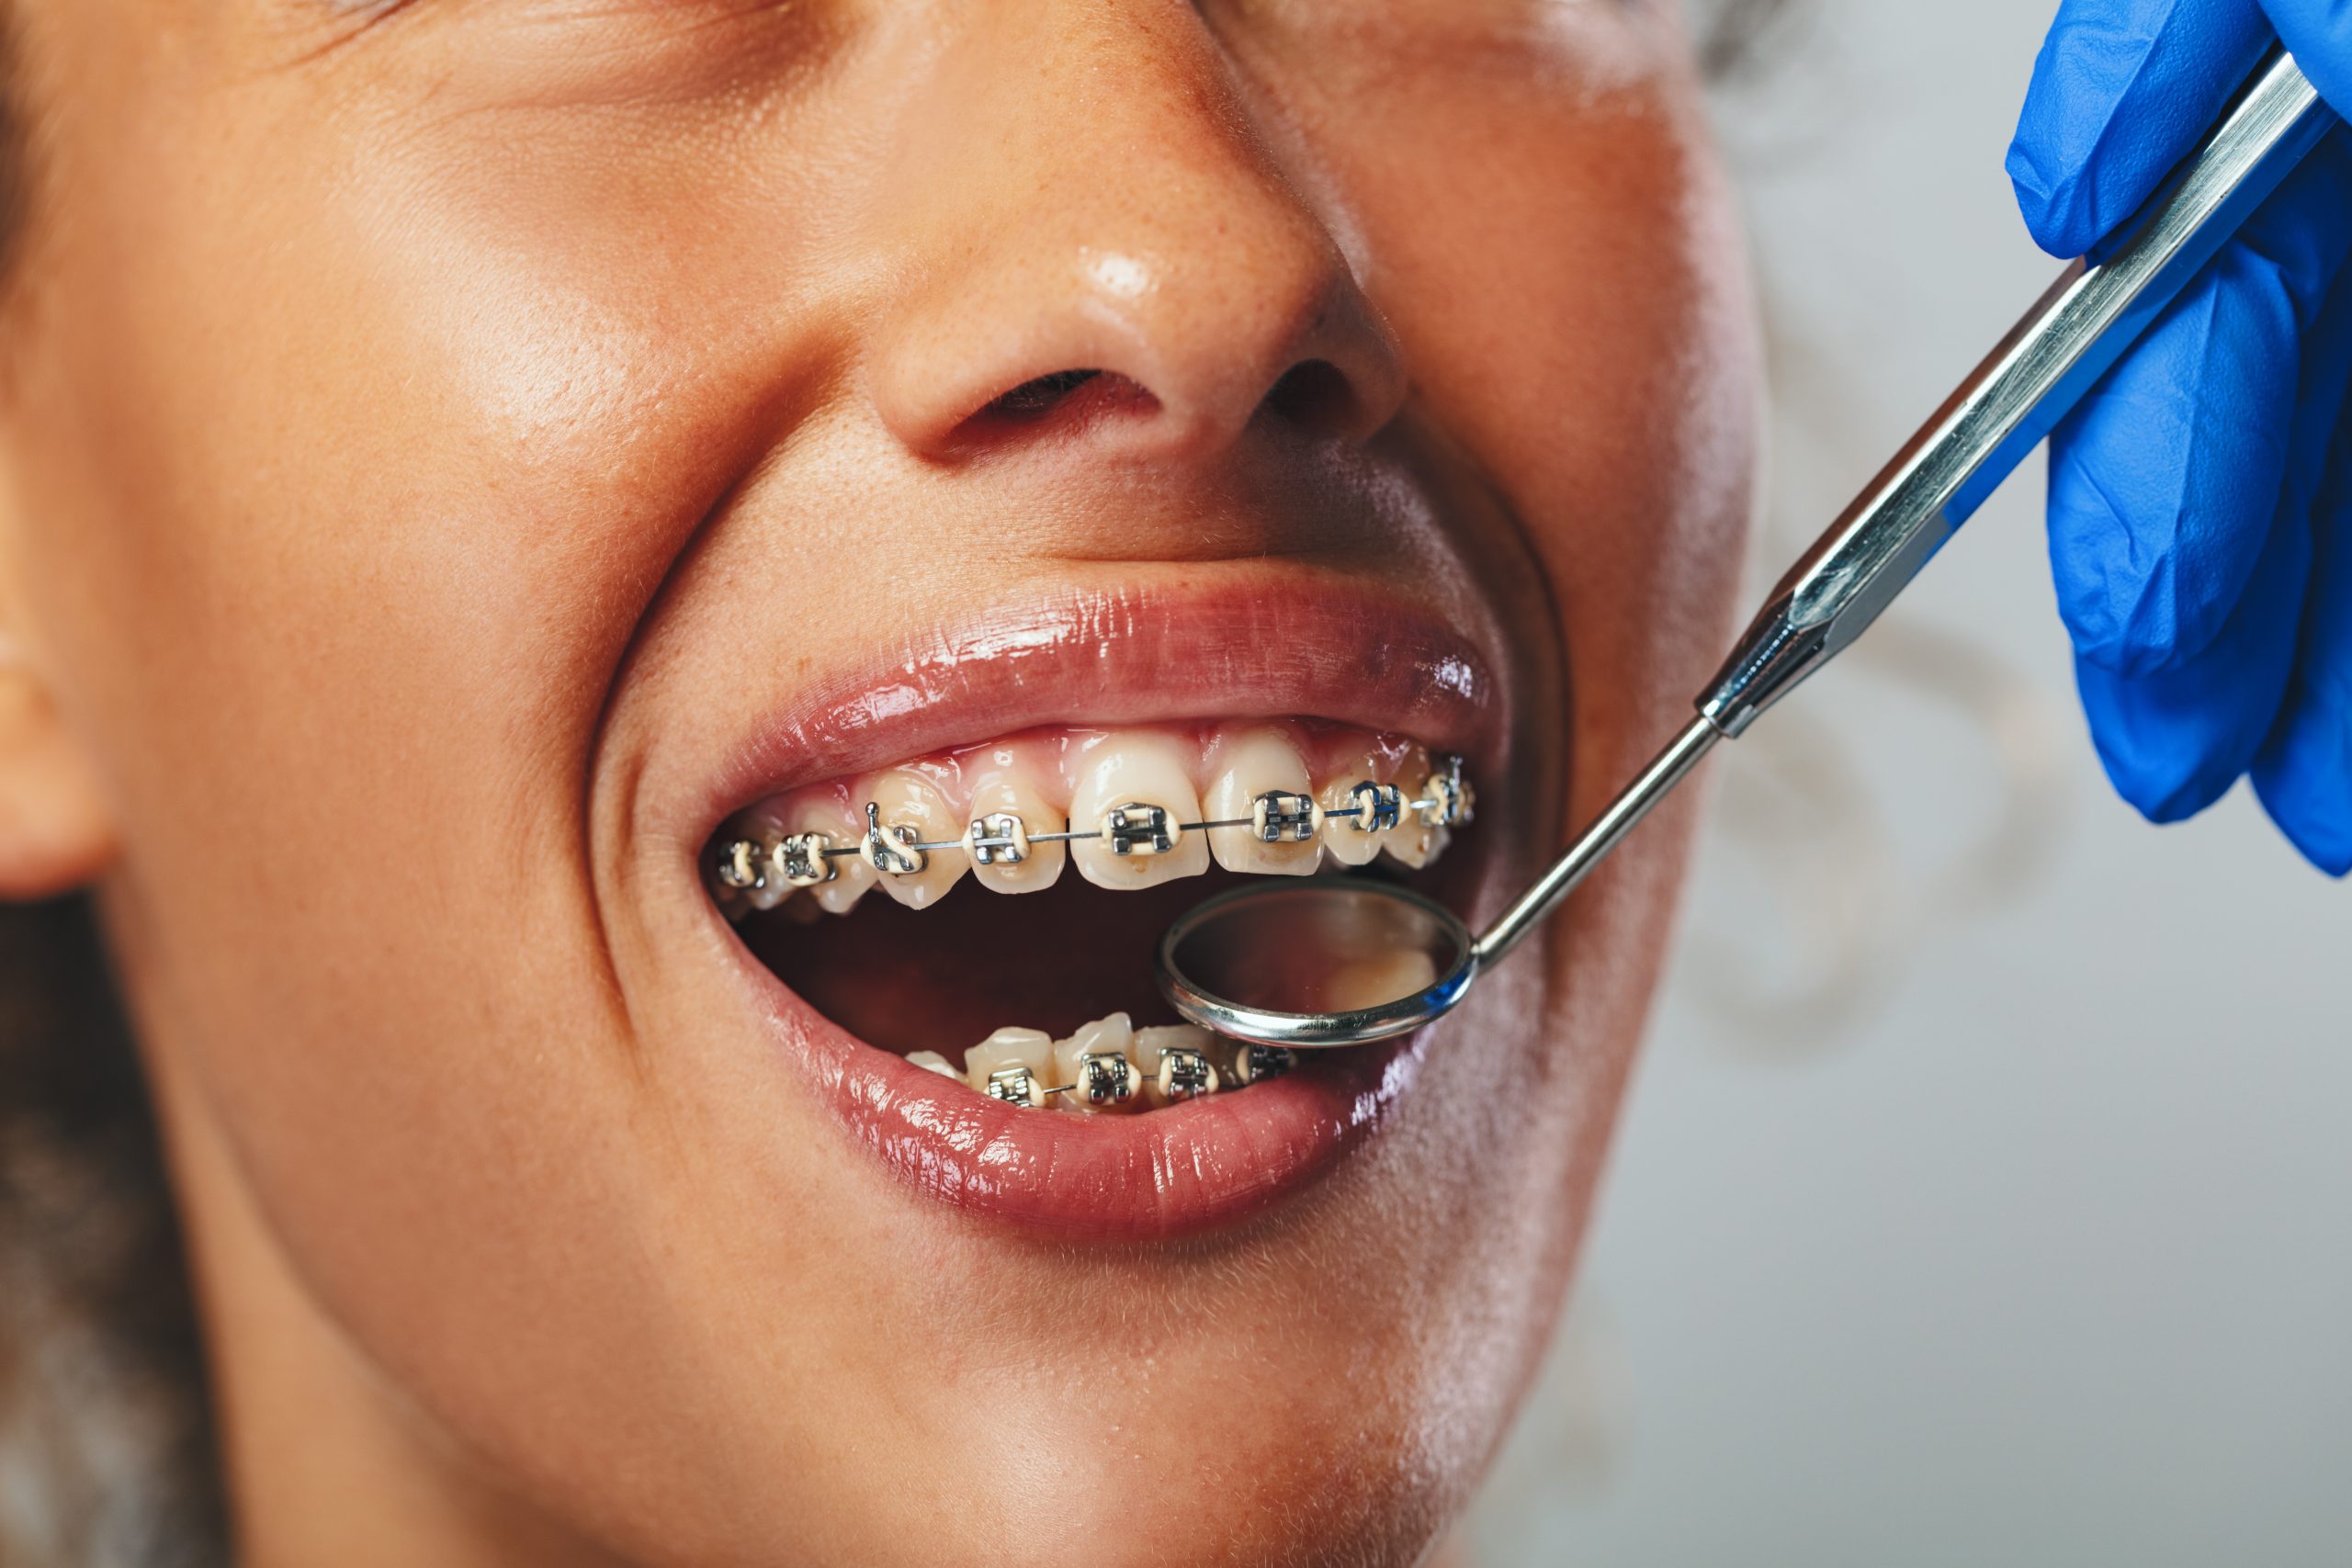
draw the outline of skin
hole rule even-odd
[[[1666,938],[1690,823],[1679,806],[1629,843],[1547,939],[1483,991],[1382,1134],[1313,1191],[1235,1232],[1152,1249],[1054,1248],[991,1235],[891,1180],[756,1064],[706,976],[721,936],[657,809],[725,739],[709,716],[735,703],[788,706],[817,678],[1013,592],[1120,592],[1319,568],[1471,594],[1501,609],[1515,744],[1487,818],[1532,853],[1597,807],[1668,732],[1719,651],[1751,489],[1753,354],[1740,255],[1677,18],[1644,5],[1557,0],[418,0],[379,16],[299,0],[27,0],[18,30],[38,184],[6,313],[0,429],[0,891],[20,897],[94,885],[156,1087],[197,1260],[243,1557],[252,1563],[1413,1562],[1460,1510],[1528,1382],[1559,1304]],[[1028,423],[967,417],[1032,376],[1106,369],[1108,395]],[[1286,369],[1326,366],[1305,405],[1269,396]],[[1089,1352],[1106,1335],[1153,1348],[1146,1371]],[[862,562],[936,563],[912,596]]]

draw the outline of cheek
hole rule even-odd
[[[627,210],[555,247],[491,219],[523,211],[496,189],[412,188],[392,159],[365,192],[335,191],[350,171],[303,166],[280,125],[207,120],[155,94],[79,141],[107,148],[48,253],[20,423],[22,471],[37,515],[28,566],[77,728],[102,750],[127,848],[109,908],[149,1015],[170,1019],[305,1272],[375,1346],[505,1344],[490,1334],[435,1330],[455,1308],[438,1280],[530,1281],[554,1342],[602,1348],[617,1363],[656,1332],[621,1309],[662,1300],[630,1257],[585,1257],[555,1239],[621,1230],[655,1189],[613,1134],[635,1103],[628,1036],[603,962],[582,843],[598,714],[671,560],[773,425],[796,350],[786,312],[739,310],[737,276],[705,268],[693,291],[616,262]],[[188,168],[160,143],[196,136],[220,149],[187,191],[133,172]],[[723,360],[691,320],[776,323],[730,335]],[[493,1387],[534,1376],[521,1361],[478,1371]]]
[[[1345,152],[1374,292],[1408,346],[1418,393],[1435,419],[1482,464],[1521,522],[1550,578],[1576,680],[1577,819],[1594,810],[1687,715],[1687,705],[1721,654],[1752,504],[1758,400],[1756,344],[1741,237],[1695,107],[1679,84],[1587,93],[1521,83],[1485,93],[1406,94]]]
[[[65,380],[53,460],[44,466],[62,513],[86,521],[37,560],[66,654],[125,814],[128,903],[155,910],[154,927],[221,950],[169,973],[218,976],[212,1005],[267,998],[276,1028],[331,1041],[371,1033],[330,998],[383,994],[379,985],[300,986],[218,968],[266,952],[283,963],[322,955],[385,975],[467,963],[458,934],[535,915],[577,920],[578,795],[596,707],[674,519],[631,480],[639,462],[620,440],[587,462],[595,433],[628,427],[613,388],[630,376],[659,389],[664,368],[616,322],[557,324],[524,312],[503,327],[491,386],[452,375],[448,300],[406,286],[358,236],[278,261],[268,241],[272,195],[257,192],[235,251],[198,216],[153,247],[173,264],[150,269],[137,246],[92,247],[83,309],[69,298],[54,358]],[[494,309],[497,279],[476,274],[470,297]],[[167,199],[148,221],[167,228],[177,216]],[[288,1019],[307,998],[332,1016]],[[392,954],[388,941],[439,951]]]
[[[1592,818],[1691,715],[1691,701],[1725,650],[1754,502],[1760,402],[1758,351],[1744,246],[1692,84],[1679,65],[1592,80],[1430,74],[1383,76],[1377,101],[1322,102],[1311,117],[1363,236],[1360,252],[1374,297],[1407,345],[1419,402],[1498,489],[1542,567],[1565,649],[1571,768],[1551,842]],[[1662,962],[1696,807],[1688,789],[1613,855],[1559,920],[1546,1004],[1552,1035],[1611,1044],[1551,1059],[1597,1156]]]
[[[36,499],[60,519],[36,559],[86,731],[109,744],[134,877],[119,900],[144,968],[177,988],[148,1000],[205,1028],[209,1073],[302,1260],[370,1343],[511,1347],[436,1287],[457,1275],[524,1303],[542,1341],[604,1367],[638,1367],[663,1336],[659,1271],[628,1258],[583,1260],[561,1237],[664,1232],[669,1216],[628,1218],[648,1191],[718,1185],[647,1178],[619,1137],[637,1098],[580,848],[600,705],[666,568],[736,474],[830,366],[773,286],[793,243],[777,229],[726,225],[727,249],[769,259],[757,274],[678,242],[674,272],[648,275],[626,190],[608,191],[586,228],[534,221],[525,171],[475,170],[476,190],[403,188],[395,164],[359,199],[324,196],[350,171],[290,167],[269,126],[208,127],[221,152],[187,191],[91,185],[83,222],[61,237],[50,380],[33,398]],[[1495,481],[1528,528],[1569,632],[1581,786],[1612,785],[1687,698],[1715,653],[1747,500],[1750,368],[1736,247],[1686,107],[1633,95],[1592,102],[1395,84],[1322,156],[1352,192],[1369,285],[1408,348],[1423,404]],[[1546,1154],[1499,1173],[1476,1224],[1442,1212],[1387,1239],[1401,1297],[1368,1322],[1336,1314],[1308,1361],[1344,1365],[1351,1345],[1388,1397],[1381,1420],[1416,1450],[1363,1455],[1364,1473],[1468,1471],[1541,1328],[1514,1285],[1563,1274],[1568,1247],[1555,1229],[1497,1216],[1554,1213],[1564,1185],[1580,1214],[1598,1148],[1551,1114],[1490,1146],[1587,1151],[1575,1173]],[[512,1363],[436,1369],[445,1385],[565,1388],[571,1366]],[[1628,1040],[1646,985],[1623,977],[1595,990],[1587,1039]],[[1351,1395],[1302,1395],[1285,1425],[1307,1433],[1347,1428]],[[658,1411],[697,1380],[645,1366],[639,1408]],[[139,140],[126,118],[110,166],[180,167]],[[1663,897],[1646,904],[1619,950],[1653,953]],[[348,231],[278,247],[323,210],[355,214]],[[1204,1391],[1245,1409],[1250,1391],[1203,1373]],[[514,1452],[594,1420],[516,1431]],[[814,193],[774,203],[779,216],[826,207]],[[720,359],[693,324],[729,323]]]
[[[1374,299],[1406,346],[1418,405],[1498,490],[1538,559],[1566,652],[1566,712],[1538,703],[1524,709],[1530,728],[1568,727],[1570,769],[1547,830],[1564,843],[1691,716],[1690,702],[1724,651],[1753,505],[1759,401],[1756,340],[1742,241],[1690,88],[1678,77],[1586,86],[1435,73],[1385,76],[1361,99],[1323,97],[1299,117],[1354,227],[1356,256]],[[1552,1048],[1494,1125],[1443,1129],[1448,1147],[1480,1150],[1475,1261],[1454,1276],[1515,1282],[1517,1312],[1464,1337],[1451,1386],[1429,1391],[1432,1410],[1455,1398],[1490,1415],[1513,1400],[1566,1277],[1667,944],[1696,799],[1689,790],[1613,855],[1555,926],[1548,970],[1531,959],[1484,982],[1496,1018],[1542,1016]],[[1430,1070],[1512,1072],[1518,1062],[1464,1050]],[[1449,1324],[1476,1323],[1481,1302],[1453,1299]],[[1546,1218],[1514,1229],[1506,1212]]]
[[[547,962],[578,964],[591,952],[582,817],[602,705],[669,566],[800,388],[777,367],[809,363],[787,299],[680,243],[643,244],[644,197],[618,171],[566,178],[517,160],[433,144],[418,130],[391,143],[272,115],[266,84],[223,106],[168,80],[142,80],[84,111],[88,179],[52,239],[26,442],[37,507],[74,524],[36,536],[32,569],[85,731],[105,749],[127,836],[128,902],[209,952],[169,966],[214,993],[187,1016],[229,1018],[232,1040],[266,1032],[240,1011],[265,1003],[276,1032],[356,1042],[387,1026],[349,1010],[436,972],[480,982],[401,998],[417,1034],[453,997],[550,992],[492,948],[548,933]],[[237,970],[247,953],[320,957],[357,971],[312,986]],[[191,138],[218,150],[191,178],[141,181],[139,169],[186,170],[170,147]],[[557,993],[587,1007],[595,976],[576,975]],[[775,255],[732,233],[738,253]]]

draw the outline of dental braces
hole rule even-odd
[[[1223,1075],[1204,1052],[1186,1047],[1164,1048],[1153,1082],[1160,1099],[1170,1105],[1221,1092],[1228,1078],[1237,1089],[1283,1076],[1295,1065],[1295,1054],[1285,1048],[1237,1042],[1233,1063]],[[1039,1083],[1035,1069],[1018,1065],[991,1071],[984,1092],[1001,1102],[1041,1110],[1054,1095],[1082,1094],[1089,1105],[1127,1104],[1140,1092],[1139,1069],[1120,1052],[1086,1053],[1080,1059],[1079,1083],[1048,1087]]]
[[[987,813],[969,821],[965,834],[956,840],[923,840],[913,827],[883,824],[877,802],[865,805],[865,829],[856,843],[838,843],[826,832],[786,835],[770,844],[750,837],[729,840],[719,849],[715,876],[722,888],[749,894],[765,889],[770,870],[796,889],[821,886],[839,875],[833,861],[856,855],[881,875],[908,876],[926,871],[932,852],[961,851],[978,866],[1016,865],[1026,862],[1033,845],[1055,842],[1100,841],[1122,858],[1148,858],[1170,852],[1187,832],[1248,829],[1261,843],[1312,842],[1333,819],[1366,834],[1394,830],[1409,813],[1425,826],[1455,829],[1474,820],[1475,795],[1458,755],[1440,760],[1417,797],[1408,802],[1400,786],[1364,779],[1346,792],[1351,805],[1334,813],[1305,793],[1271,790],[1252,797],[1250,817],[1176,824],[1166,807],[1137,799],[1108,809],[1097,829],[1033,833],[1017,812]]]

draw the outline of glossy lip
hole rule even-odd
[[[826,676],[795,709],[764,718],[709,781],[685,839],[697,850],[734,811],[797,786],[1042,726],[1306,716],[1410,735],[1436,750],[1461,753],[1482,771],[1498,752],[1501,716],[1491,658],[1471,639],[1419,607],[1340,573],[1289,567],[1233,587],[1072,592],[931,631],[919,644]]]
[[[875,1154],[896,1178],[961,1213],[1053,1239],[1104,1243],[1170,1241],[1247,1218],[1315,1180],[1379,1126],[1414,1076],[1423,1036],[1329,1057],[1298,1073],[1203,1101],[1136,1114],[1090,1114],[1022,1109],[1001,1104],[861,1042],[812,1010],[746,953],[745,964],[763,981],[770,1034],[835,1112],[857,1144]]]
[[[763,722],[709,784],[686,874],[701,887],[699,845],[743,804],[797,785],[1041,725],[1304,715],[1409,734],[1433,748],[1464,752],[1476,770],[1497,754],[1501,714],[1488,659],[1465,637],[1415,606],[1345,577],[1288,568],[1236,588],[1069,592],[938,632],[929,649],[823,681],[813,699]],[[1086,1115],[1006,1107],[863,1043],[801,1000],[730,934],[726,943],[763,1032],[855,1142],[901,1181],[964,1213],[1055,1239],[1128,1243],[1169,1240],[1239,1221],[1308,1186],[1381,1126],[1414,1076],[1427,1034],[1319,1057],[1298,1073],[1226,1096],[1137,1115]]]

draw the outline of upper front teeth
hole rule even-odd
[[[1354,807],[1346,817],[1347,824],[1361,832],[1386,831],[1397,826],[1403,814],[1403,793],[1394,784],[1377,784],[1368,780],[1357,783],[1350,793]]]
[[[1276,789],[1257,795],[1251,802],[1250,828],[1261,843],[1311,842],[1321,827],[1322,813],[1308,795]]]
[[[1025,821],[1018,814],[1001,811],[970,822],[962,846],[977,866],[1018,865],[1027,861],[1031,848]]]
[[[1165,807],[1141,802],[1131,802],[1106,814],[1102,837],[1112,848],[1113,854],[1122,857],[1149,857],[1170,853],[1187,829],[1172,821],[1169,810]]]
[[[1196,792],[1186,747],[1170,734],[1029,736],[996,744],[976,766],[963,757],[885,770],[849,787],[826,785],[750,810],[716,846],[708,874],[729,915],[775,907],[798,888],[813,888],[820,908],[840,913],[877,883],[897,901],[920,908],[940,897],[968,872],[995,891],[1031,891],[1051,885],[1069,859],[1088,880],[1116,889],[1147,886],[1204,871],[1212,855],[1230,871],[1308,874],[1327,853],[1343,864],[1363,864],[1385,849],[1406,865],[1421,866],[1442,848],[1448,830],[1469,821],[1473,795],[1457,757],[1432,761],[1419,746],[1374,737],[1351,745],[1269,724],[1237,727],[1195,750],[1210,764],[1204,786]],[[1310,772],[1301,745],[1320,751],[1325,764]],[[1049,804],[1057,792],[1070,802],[1067,815]]]
[[[1174,735],[1145,732],[1091,739],[1079,747],[1069,811],[1071,829],[1098,827],[1097,838],[1074,840],[1069,852],[1080,875],[1098,886],[1114,888],[1146,887],[1207,871],[1209,858],[1206,837],[1186,826],[1204,822],[1192,773],[1198,751]]]
[[[1245,727],[1221,738],[1213,760],[1216,771],[1203,794],[1204,815],[1214,821],[1247,820],[1245,830],[1220,829],[1209,833],[1212,853],[1229,871],[1266,874],[1308,874],[1322,858],[1317,841],[1323,817],[1313,797],[1314,782],[1306,761],[1283,730],[1268,726]]]

